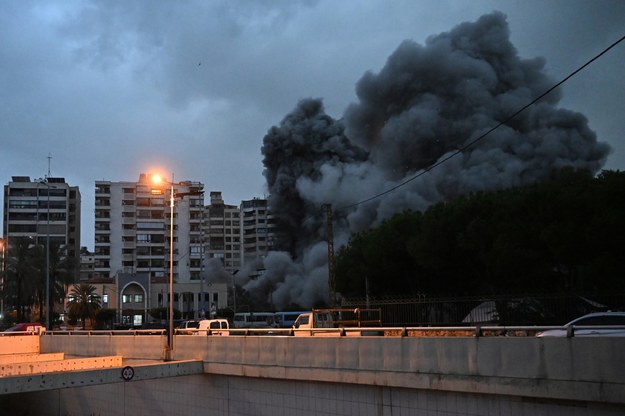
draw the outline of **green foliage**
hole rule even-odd
[[[527,187],[474,194],[432,206],[425,213],[407,212],[396,215],[376,228],[353,236],[347,246],[341,247],[336,256],[337,290],[345,296],[364,296],[368,286],[368,293],[373,296],[426,294],[436,296],[450,296],[519,293],[564,293],[625,291],[625,257],[621,254],[625,243],[625,173],[606,171],[594,179],[588,172],[565,170],[544,181]]]

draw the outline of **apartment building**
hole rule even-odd
[[[96,277],[113,277],[120,273],[131,274],[144,274],[152,278],[163,278],[169,276],[170,262],[170,240],[172,228],[170,198],[174,193],[173,228],[173,273],[174,281],[181,283],[199,280],[202,260],[201,237],[201,224],[203,209],[203,184],[199,182],[183,181],[174,183],[163,181],[155,183],[153,175],[142,173],[137,182],[125,182],[95,181],[95,232],[94,269]]]
[[[266,257],[269,251],[273,250],[276,222],[274,217],[268,210],[268,204],[266,199],[253,198],[255,199],[242,201],[240,210],[241,220],[241,237],[242,241],[241,252],[241,260],[242,264],[252,262],[257,259]]]
[[[68,256],[74,258],[78,264],[80,256],[81,195],[78,187],[69,185],[62,177],[53,177],[31,180],[29,176],[13,176],[11,181],[4,186],[3,232],[4,239],[9,245],[12,237],[29,237],[34,238],[37,244],[45,245],[48,240],[51,245],[58,244],[66,247]],[[78,269],[75,277],[78,279]]]
[[[219,258],[225,270],[232,274],[241,268],[241,262],[240,209],[238,206],[225,204],[222,197],[221,192],[215,191],[210,192],[210,204],[204,207],[203,236],[206,258]]]

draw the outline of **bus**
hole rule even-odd
[[[246,312],[244,313],[235,313],[233,321],[233,328],[274,328],[278,326],[275,321],[275,317],[273,312]]]
[[[279,328],[291,328],[299,315],[310,311],[281,311],[275,313],[275,322]]]

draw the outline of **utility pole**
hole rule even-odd
[[[328,269],[329,277],[328,275],[329,298],[329,306],[333,308],[336,304],[335,272],[334,267],[334,254],[333,231],[333,219],[332,204],[324,204],[323,206],[326,210],[326,220],[328,256]]]

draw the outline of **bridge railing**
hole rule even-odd
[[[280,328],[238,328],[205,330],[193,329],[176,329],[173,335],[180,336],[200,335],[211,336],[333,336],[339,337],[368,336],[403,337],[533,337],[544,331],[558,330],[563,332],[559,336],[573,337],[581,331],[612,330],[604,336],[625,336],[625,325],[585,326],[478,326],[450,326],[396,327],[351,327],[306,329]],[[144,336],[149,335],[166,337],[167,333],[166,329],[132,329],[128,330],[85,330],[63,331],[46,331],[40,336]],[[584,335],[601,336],[601,333],[584,333]]]

